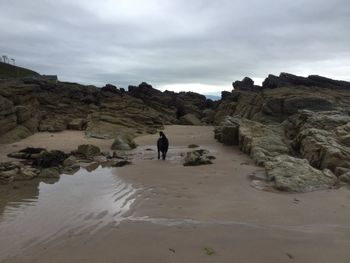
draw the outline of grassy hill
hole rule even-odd
[[[24,68],[0,62],[0,78],[20,78],[32,76],[39,76],[40,74],[34,71]]]

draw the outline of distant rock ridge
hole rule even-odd
[[[265,80],[262,87],[265,89],[270,88],[276,88],[286,86],[299,86],[314,87],[318,87],[334,89],[350,89],[350,82],[345,81],[335,80],[328,78],[316,75],[311,75],[307,77],[303,77],[294,75],[287,73],[281,73],[278,77],[273,75],[269,75]]]
[[[48,81],[42,78],[32,77],[27,77],[23,79],[8,79],[0,81],[0,143],[10,143],[29,136],[38,131],[60,132],[67,129],[84,130],[88,136],[99,138],[115,138],[122,130],[131,134],[154,133],[167,124],[180,124],[180,118],[191,113],[195,117],[189,120],[194,120],[196,125],[208,124],[213,122],[215,104],[211,100],[207,100],[204,95],[188,92],[182,93],[168,92],[170,91],[161,92],[145,82],[136,87],[130,86],[128,92],[109,83],[100,89],[94,86],[86,86],[75,83]]]

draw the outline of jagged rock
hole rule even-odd
[[[77,151],[77,153],[82,155],[86,158],[91,158],[100,154],[101,152],[100,148],[94,145],[88,144],[84,144],[86,145],[79,145]]]
[[[68,127],[68,129],[73,130],[82,130],[86,129],[87,124],[87,120],[86,119],[78,118],[77,119],[73,119],[73,120],[69,122]]]
[[[220,142],[225,144],[226,145],[238,145],[239,141],[239,123],[235,121],[235,120],[231,118],[227,118],[219,125],[221,126],[216,127],[215,132],[215,138]]]
[[[184,166],[196,166],[201,165],[212,164],[212,160],[216,158],[215,157],[209,155],[209,151],[200,149],[202,150],[198,150],[187,152],[184,161]]]
[[[115,139],[111,147],[112,150],[130,150],[136,148],[137,146],[133,139],[133,136],[125,134],[119,134]]]
[[[334,172],[337,177],[338,175],[338,177],[342,175],[343,174],[350,172],[350,168],[338,167],[336,167],[335,172]]]
[[[115,86],[111,84],[106,84],[105,86],[101,88],[101,91],[106,92],[113,93],[111,94],[116,94],[121,96],[124,93],[123,90],[120,90]]]
[[[101,156],[97,156],[93,157],[93,161],[99,163],[103,163],[107,162],[107,157],[100,155]]]
[[[187,114],[183,116],[182,116],[179,121],[180,124],[185,125],[202,125],[201,121],[194,115],[192,114]]]
[[[262,88],[261,87],[254,85],[254,81],[250,78],[249,77],[245,77],[242,81],[236,81],[232,83],[234,90],[249,91],[258,91]]]
[[[321,171],[314,168],[309,164],[308,160],[295,158],[287,155],[275,156],[272,160],[265,163],[265,167],[268,179],[274,182],[276,188],[280,190],[292,192],[306,192],[324,189],[328,189],[335,185],[337,180],[336,176],[332,172],[327,169]]]
[[[299,86],[314,87],[318,87],[336,89],[350,89],[350,82],[333,80],[323,77],[312,75],[306,78],[286,73],[280,73],[279,77],[272,75],[268,76],[263,83],[263,88],[267,89],[268,88],[272,89],[287,86]]]
[[[40,171],[39,177],[42,178],[59,178],[60,176],[60,172],[58,168],[56,167],[53,167],[49,168],[45,168]]]

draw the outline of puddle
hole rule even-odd
[[[126,218],[128,212],[136,197],[136,189],[122,181],[111,168],[103,168],[99,167],[91,173],[81,168],[74,176],[66,175],[62,175],[59,181],[54,184],[49,184],[42,182],[35,184],[33,181],[33,186],[27,185],[17,191],[22,192],[28,192],[22,199],[14,197],[13,201],[7,202],[0,217],[0,260],[12,254],[43,242],[47,242],[64,234],[68,233],[73,235],[85,230],[93,232],[109,224],[117,224]],[[0,192],[0,200],[4,193]]]

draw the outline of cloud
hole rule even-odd
[[[146,81],[161,89],[165,87],[189,89],[202,92],[216,91],[222,88],[229,89],[232,81],[248,76],[260,80],[271,73],[276,74],[283,71],[304,75],[319,74],[334,78],[350,80],[350,48],[348,44],[350,39],[348,32],[350,27],[350,2],[346,0],[323,1],[317,0],[264,0],[248,0],[244,1],[232,0],[194,0],[190,1],[178,0],[113,0],[102,1],[92,0],[63,1],[43,0],[30,1],[14,0],[0,0],[1,11],[0,22],[1,39],[0,44],[0,52],[16,59],[17,63],[45,74],[58,74],[60,79],[98,85],[112,83],[124,87]]]

